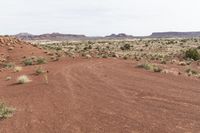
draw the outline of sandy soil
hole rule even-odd
[[[24,67],[22,72],[18,73],[14,73],[11,71],[4,71],[0,73],[0,99],[10,105],[17,109],[13,117],[0,121],[0,133],[145,133],[149,132],[154,133],[176,133],[191,132],[196,133],[200,131],[200,81],[182,76],[178,76],[153,73],[141,69],[135,68],[136,64],[132,61],[119,60],[113,59],[64,59],[58,62],[51,62],[42,66],[51,73],[48,74],[49,84],[46,84],[43,75],[37,76],[33,74],[37,66]],[[33,82],[23,85],[15,85],[16,77],[23,74],[29,75]],[[5,82],[5,76],[12,76],[12,80]]]

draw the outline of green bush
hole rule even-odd
[[[196,61],[200,59],[200,55],[198,51],[196,50],[198,49],[190,49],[186,51],[185,54],[185,58],[187,58],[192,59]]]

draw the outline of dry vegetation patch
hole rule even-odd
[[[4,119],[10,117],[12,117],[13,113],[14,113],[15,109],[7,106],[3,103],[0,103],[0,119]]]
[[[134,60],[140,62],[150,62],[146,64],[143,64],[143,68],[151,71],[158,72],[164,71],[159,67],[160,65],[156,66],[151,64],[160,64],[165,66],[165,72],[162,73],[171,73],[171,65],[176,65],[177,70],[178,76],[181,73],[188,73],[184,70],[188,67],[192,68],[199,64],[197,62],[200,58],[200,38],[141,38],[143,39],[121,40],[101,40],[79,41],[73,41],[41,42],[37,41],[37,46],[35,43],[34,46],[41,47],[45,49],[45,53],[51,54],[51,60],[57,60],[59,53],[63,53],[67,56],[74,58],[79,57],[88,58],[86,59],[95,58],[119,58],[127,60]]]

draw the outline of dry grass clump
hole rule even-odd
[[[7,81],[8,81],[12,79],[13,78],[9,76],[4,79]]]
[[[163,72],[161,73],[168,74],[172,74],[177,76],[183,74],[181,72],[175,69],[165,69],[161,71]]]
[[[4,103],[0,103],[0,119],[4,119],[9,117],[13,117],[12,116],[15,110],[14,108],[7,107]]]
[[[31,82],[31,80],[27,77],[29,76],[23,75],[17,78],[17,83],[19,84],[23,84]]]
[[[35,72],[36,72],[37,76],[38,75],[45,73],[45,71],[42,67],[38,67]]]
[[[178,63],[178,64],[182,66],[186,66],[187,64],[187,62],[182,61]]]
[[[22,71],[22,67],[18,66],[15,66],[14,68],[14,72],[18,72]]]

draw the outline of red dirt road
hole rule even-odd
[[[195,133],[200,132],[200,80],[191,79],[186,77],[160,74],[148,72],[141,69],[135,68],[135,64],[131,61],[118,60],[112,59],[67,59],[62,61],[49,63],[43,67],[50,71],[49,76],[49,84],[45,84],[43,76],[37,76],[33,75],[36,66],[25,67],[22,72],[18,73],[6,72],[2,72],[0,76],[0,99],[4,101],[17,109],[13,117],[0,121],[0,133],[149,133],[177,133],[190,132]],[[25,73],[31,77],[32,82],[24,85],[15,85],[15,77]],[[10,81],[4,81],[5,77],[10,75],[14,78]]]

